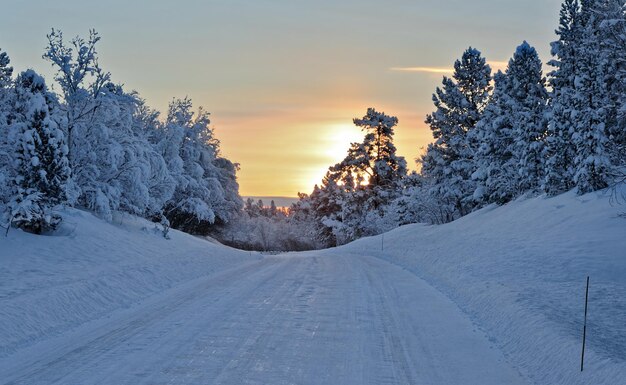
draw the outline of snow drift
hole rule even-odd
[[[626,206],[615,202],[607,191],[577,196],[570,192],[554,198],[539,197],[516,201],[501,207],[490,206],[451,223],[437,226],[407,225],[383,235],[359,240],[342,248],[353,253],[374,255],[410,270],[449,296],[489,335],[512,363],[526,376],[538,384],[622,384],[626,376],[626,221],[622,216]],[[580,374],[580,362],[586,276],[590,276],[589,309],[584,373]]]
[[[86,322],[100,318],[116,310],[131,307],[147,297],[187,281],[225,269],[252,259],[251,254],[211,243],[175,230],[170,231],[171,240],[164,239],[154,224],[130,215],[123,215],[115,219],[113,224],[105,222],[86,212],[71,209],[64,212],[64,224],[59,236],[39,236],[12,229],[6,238],[0,236],[0,359],[19,349],[43,339],[63,333]]]

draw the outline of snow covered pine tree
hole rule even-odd
[[[453,78],[443,77],[443,88],[437,88],[432,98],[437,111],[428,115],[426,121],[432,131],[435,141],[428,146],[426,154],[421,159],[422,173],[431,185],[430,191],[443,209],[448,211],[447,220],[451,220],[469,213],[475,205],[472,198],[476,183],[470,178],[474,170],[473,156],[477,146],[468,135],[479,121],[488,102],[491,89],[491,69],[478,50],[471,47],[463,53],[461,60],[455,61]]]
[[[480,204],[496,203],[503,204],[525,192],[537,190],[542,182],[544,165],[542,159],[546,121],[545,114],[548,96],[542,71],[541,62],[535,49],[524,41],[516,50],[514,56],[509,62],[506,73],[498,72],[495,76],[495,89],[490,101],[472,134],[475,142],[479,144],[474,160],[477,169],[472,176],[478,184],[473,198]]]
[[[50,116],[51,105],[54,101],[54,96],[48,92],[44,79],[32,70],[26,70],[17,77],[15,87],[15,97],[12,113],[9,118],[10,139],[15,150],[14,160],[15,174],[12,181],[15,189],[15,195],[10,203],[12,225],[37,234],[56,228],[61,220],[60,216],[51,212],[52,207],[66,200],[66,184],[71,174],[67,157],[68,150],[63,133]]]

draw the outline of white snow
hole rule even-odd
[[[380,236],[359,240],[340,249],[355,255],[370,254],[405,268],[425,280],[455,301],[504,353],[509,361],[536,384],[601,384],[614,385],[626,383],[626,218],[620,215],[626,212],[624,201],[618,202],[606,191],[577,196],[571,192],[554,198],[540,197],[516,201],[502,207],[490,206],[451,223],[439,226],[408,225]],[[584,373],[580,374],[580,365],[586,276],[590,276],[589,307]]]
[[[178,231],[171,231],[171,240],[165,240],[150,222],[127,215],[115,218],[116,225],[109,224],[83,211],[69,210],[64,215],[63,236],[38,236],[11,229],[7,237],[0,237],[0,359],[10,356],[17,350],[51,336],[59,335],[83,323],[103,317],[118,309],[132,307],[144,298],[190,280],[251,260],[250,253],[238,251],[215,245]]]
[[[64,227],[59,236],[36,236],[13,230],[0,239],[0,384],[482,384],[620,384],[626,376],[626,219],[618,216],[626,206],[612,205],[608,196],[567,194],[554,198],[541,197],[517,201],[501,208],[489,207],[449,224],[439,226],[407,225],[381,236],[363,239],[343,247],[314,252],[268,256],[238,251],[175,231],[167,241],[148,222],[124,215],[108,224],[82,211],[66,210]],[[585,276],[591,277],[585,372],[579,372]]]

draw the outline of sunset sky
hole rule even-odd
[[[549,42],[554,40],[561,0],[389,0],[384,2],[365,0],[295,0],[215,1],[199,0],[81,1],[6,0],[0,15],[0,48],[8,52],[17,71],[32,67],[52,80],[52,69],[41,57],[51,27],[61,29],[67,39],[79,34],[86,37],[90,28],[95,28],[103,38],[99,44],[100,64],[128,89],[137,89],[151,106],[165,112],[171,98],[188,96],[211,112],[213,125],[226,157],[241,164],[239,178],[241,195],[294,196],[299,191],[308,193],[322,177],[328,167],[343,158],[351,141],[360,141],[363,135],[352,124],[352,118],[363,116],[369,106],[396,116],[400,122],[396,132],[397,148],[414,169],[414,160],[431,139],[430,131],[423,122],[425,115],[433,109],[431,95],[456,58],[470,45],[482,51],[494,68],[503,68],[517,45],[526,40],[537,48],[544,62],[549,59]]]

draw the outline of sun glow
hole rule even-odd
[[[308,183],[311,188],[315,185],[320,185],[329,167],[339,162],[344,159],[352,142],[361,142],[363,138],[364,134],[359,128],[349,123],[335,123],[327,126],[323,129],[324,132],[320,150],[323,155],[323,159],[324,163],[310,170],[310,175],[308,178]]]
[[[330,125],[325,136],[325,145],[323,152],[332,164],[336,163],[345,157],[347,151],[352,143],[362,141],[364,134],[359,128],[351,124],[340,123]]]

